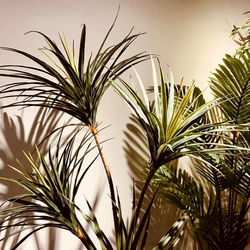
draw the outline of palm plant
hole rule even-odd
[[[207,120],[218,123],[227,121],[235,124],[235,131],[224,130],[219,139],[223,144],[229,144],[233,146],[239,146],[246,150],[236,151],[232,148],[225,154],[214,155],[208,152],[204,152],[200,155],[203,160],[194,162],[196,169],[196,174],[199,174],[202,179],[198,181],[188,173],[182,170],[172,166],[164,166],[159,169],[154,178],[154,183],[161,186],[161,194],[165,197],[167,201],[173,204],[183,212],[186,216],[186,220],[190,222],[200,249],[243,249],[248,244],[249,230],[249,224],[247,220],[247,215],[249,212],[249,186],[250,182],[249,161],[249,122],[250,115],[249,110],[250,73],[249,69],[250,63],[249,50],[242,46],[234,56],[226,55],[223,60],[224,64],[219,67],[210,79],[212,92],[216,98],[221,100],[215,110],[208,113]],[[172,246],[178,242],[183,233],[183,220],[179,220],[160,241],[157,247],[161,249],[167,244]],[[208,144],[202,144],[207,147],[211,144],[217,144],[218,138],[212,136]],[[208,186],[204,185],[204,178],[209,184]]]
[[[228,170],[227,173],[216,186],[217,194],[227,189],[229,193],[227,195],[228,202],[225,207],[219,203],[219,209],[221,205],[221,209],[220,214],[223,215],[227,224],[223,223],[221,218],[220,233],[220,243],[222,248],[231,247],[227,249],[232,249],[244,247],[247,243],[249,232],[246,225],[245,219],[249,209],[249,186],[250,182],[249,167],[249,152],[243,151],[236,156],[232,150],[232,154],[227,155],[219,161],[219,165]],[[211,89],[215,96],[221,96],[226,100],[220,107],[223,119],[231,120],[240,128],[242,123],[243,124],[249,123],[250,116],[249,107],[250,81],[250,57],[249,50],[241,50],[233,57],[227,55],[223,60],[225,66],[221,65],[214,75],[211,79]],[[234,145],[244,146],[244,147],[249,149],[249,131],[247,130],[241,133],[239,132],[232,133],[227,135],[227,139]],[[235,242],[235,238],[240,240]],[[233,245],[233,242],[239,245]]]
[[[148,165],[148,175],[141,192],[140,195],[134,220],[138,220],[140,211],[144,197],[149,184],[154,176],[160,174],[156,172],[169,163],[184,156],[189,156],[207,163],[210,169],[220,173],[220,171],[202,155],[212,154],[214,157],[218,154],[224,155],[226,150],[234,147],[225,141],[219,141],[221,137],[221,133],[227,131],[236,130],[229,124],[218,122],[210,122],[206,114],[210,111],[218,104],[214,101],[206,103],[202,97],[202,93],[195,87],[193,83],[188,87],[183,87],[182,84],[178,86],[174,84],[173,76],[170,71],[170,83],[165,82],[161,68],[160,69],[160,92],[157,83],[154,63],[152,58],[152,66],[154,74],[154,105],[150,104],[141,80],[136,71],[136,74],[144,95],[144,102],[139,96],[135,88],[130,87],[126,82],[121,79],[120,80],[124,88],[113,81],[112,84],[116,90],[122,97],[130,107],[145,133],[147,139],[150,156],[150,161]],[[162,248],[166,246],[167,242],[163,240],[166,244],[160,244]],[[191,202],[190,195],[185,198]],[[197,186],[194,192],[199,194]],[[218,103],[224,103],[224,100],[219,100]],[[170,183],[175,183],[172,178]],[[182,180],[179,184],[183,186]],[[170,180],[169,177],[166,182]]]
[[[113,27],[113,23],[95,56],[90,56],[86,64],[85,53],[86,26],[82,29],[78,60],[75,60],[75,48],[71,54],[65,38],[59,36],[63,50],[47,36],[38,31],[45,39],[49,48],[41,50],[49,60],[49,63],[23,51],[11,48],[1,48],[23,55],[38,66],[10,65],[0,66],[0,76],[16,80],[3,86],[0,91],[1,98],[18,98],[15,102],[2,106],[2,108],[19,106],[26,107],[34,106],[45,107],[62,111],[79,120],[82,126],[87,126],[89,131],[85,133],[78,147],[73,146],[82,129],[77,130],[63,149],[59,141],[54,155],[49,150],[48,159],[36,148],[39,164],[35,162],[32,154],[25,154],[33,171],[29,172],[23,164],[18,161],[20,168],[10,167],[22,177],[15,179],[2,178],[24,187],[29,193],[8,199],[10,205],[0,212],[1,231],[14,227],[21,227],[20,231],[33,229],[15,245],[14,250],[33,233],[46,227],[56,227],[67,230],[76,235],[87,249],[98,249],[79,217],[80,212],[99,240],[101,248],[110,250],[114,247],[100,226],[91,204],[87,201],[88,212],[84,212],[77,206],[75,198],[86,173],[100,155],[109,185],[116,243],[116,249],[121,250],[145,249],[150,226],[151,212],[157,192],[161,194],[182,211],[182,216],[154,247],[155,250],[167,247],[172,248],[178,244],[186,228],[187,222],[191,224],[200,249],[241,249],[246,245],[248,234],[246,215],[249,209],[249,139],[248,135],[249,117],[249,61],[250,57],[248,49],[242,49],[233,57],[227,55],[223,63],[211,79],[211,88],[215,97],[213,101],[205,102],[203,94],[193,83],[188,86],[175,83],[172,72],[168,81],[164,80],[164,75],[159,63],[160,84],[158,84],[156,69],[153,58],[151,58],[153,75],[153,101],[150,102],[139,74],[135,71],[143,96],[143,100],[136,90],[121,78],[121,74],[132,66],[149,58],[147,54],[141,53],[122,60],[120,59],[124,52],[140,34],[129,33],[120,43],[105,48],[106,41]],[[99,104],[104,93],[111,84],[132,110],[145,135],[150,158],[145,167],[147,175],[137,202],[135,196],[135,185],[133,189],[132,208],[130,220],[125,224],[119,193],[115,193],[112,177],[102,151],[102,146],[98,136],[99,126],[96,117]],[[211,186],[207,191],[203,181],[199,182],[195,177],[179,168],[173,166],[173,161],[188,156],[195,160],[196,173]],[[146,193],[151,182],[157,186],[144,211],[142,207]],[[99,154],[85,167],[84,158],[95,148],[92,144],[93,137]],[[224,197],[229,197],[227,203],[223,202]],[[215,116],[217,109],[220,115]]]

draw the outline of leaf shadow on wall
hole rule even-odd
[[[146,168],[149,157],[150,159],[149,153],[147,150],[147,142],[146,137],[143,133],[135,119],[132,117],[130,117],[130,121],[126,127],[126,131],[124,131],[125,137],[125,145],[124,149],[129,168],[130,170],[131,176],[135,181],[136,191],[136,195],[137,201],[147,174]],[[171,228],[173,223],[179,218],[180,212],[173,206],[169,204],[159,195],[157,195],[153,206],[151,212],[151,218],[147,242],[146,249],[152,249],[155,245],[166,232]],[[149,202],[156,188],[151,185],[145,196],[144,201],[142,208],[145,212],[146,205],[150,203]]]
[[[124,132],[125,136],[125,146],[124,148],[129,168],[130,168],[131,176],[135,180],[136,188],[136,197],[138,198],[147,174],[145,167],[150,157],[149,153],[147,150],[147,140],[140,127],[134,118],[130,116],[130,123],[127,124],[127,128]],[[166,202],[166,199],[158,193],[151,211],[151,220],[146,247],[148,250],[153,248],[160,239],[172,226],[179,218],[181,214],[180,210],[174,206]],[[185,168],[197,182],[203,184],[204,190],[208,194],[211,190],[211,185],[200,176],[195,169],[195,167],[198,163],[198,161],[192,158],[187,161],[187,159],[182,159],[178,162],[174,162],[174,164],[178,164],[178,168]],[[190,222],[188,222],[183,235],[177,245],[174,249],[179,250],[185,249],[186,250],[195,250],[199,248],[193,232],[193,228]],[[146,206],[149,202],[156,188],[151,186],[146,194],[143,207],[144,211]]]
[[[2,123],[0,128],[2,136],[2,139],[0,147],[0,158],[1,162],[0,172],[0,176],[10,178],[16,178],[16,172],[7,165],[15,166],[17,165],[16,158],[29,169],[30,165],[24,155],[23,152],[34,152],[34,146],[39,144],[49,135],[56,130],[59,121],[62,117],[64,113],[51,111],[49,113],[47,108],[39,108],[34,118],[30,118],[31,127],[27,134],[21,115],[14,118],[10,117],[7,113],[3,112],[0,114]],[[5,201],[12,197],[22,194],[26,191],[12,182],[1,181],[1,185],[0,198],[1,201]],[[48,230],[48,243],[46,249],[51,250],[56,249],[56,238],[58,235],[57,231],[53,228]],[[58,132],[54,132],[48,140],[44,141],[39,147],[41,153],[45,155],[48,151],[50,146],[50,141],[58,136]],[[17,243],[20,236],[18,233],[13,239],[9,238],[3,240],[1,244],[1,250],[6,250],[7,245],[11,240],[11,248]],[[41,250],[41,243],[38,234],[34,234],[37,250]],[[11,232],[10,228],[4,233],[8,236]],[[69,137],[66,136],[61,143],[64,144]],[[33,154],[34,160],[38,160],[35,153],[34,156]],[[71,121],[69,120],[64,124],[67,124]]]

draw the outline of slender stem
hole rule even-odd
[[[116,201],[115,192],[110,170],[108,165],[105,159],[103,152],[98,136],[98,129],[96,128],[94,128],[90,125],[88,125],[89,128],[95,140],[99,153],[101,157],[102,162],[105,170],[109,185],[111,199],[113,214],[114,224],[115,228],[115,232],[117,232],[118,227],[118,223],[117,210],[116,205],[115,207]]]
[[[198,249],[201,250],[203,249],[201,241],[199,236],[195,231],[195,235],[198,242]]]
[[[150,171],[147,178],[145,183],[144,184],[143,188],[140,194],[136,210],[135,220],[135,224],[137,222],[141,208],[144,198],[145,195],[151,181],[155,173],[155,169],[152,167],[151,166]]]
[[[221,197],[221,193],[218,189],[216,195],[217,196],[218,206],[219,212],[219,216],[220,232],[220,245],[222,250],[224,249],[224,232],[223,227],[222,216],[222,212]]]
[[[221,195],[221,193],[220,189],[219,184],[216,173],[214,172],[217,170],[213,170],[214,177],[215,181],[216,194],[216,198],[218,203],[219,220],[219,224],[220,230],[219,229],[220,235],[220,240],[219,245],[221,250],[223,250],[225,249],[224,242],[224,232],[223,228],[222,213]]]
[[[237,202],[237,193],[230,185],[229,192],[229,204],[228,215],[230,219],[229,229],[230,231],[230,235],[232,234],[234,226],[233,222],[235,213],[236,212]],[[237,161],[236,157],[233,156],[237,154],[237,153],[234,149],[233,151],[233,155],[231,159],[231,168],[234,172],[235,173],[237,169]],[[238,144],[239,135],[238,132],[234,132],[232,142],[232,144],[237,146]],[[239,109],[241,105],[242,98],[241,97],[237,112],[237,115],[236,124],[238,124],[238,119]]]

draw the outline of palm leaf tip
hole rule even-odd
[[[86,57],[86,27],[84,24],[82,27],[79,49],[78,61],[76,61],[75,48],[72,53],[64,36],[59,35],[62,49],[51,39],[46,35],[38,31],[32,31],[39,34],[45,38],[48,48],[42,51],[48,60],[42,60],[30,54],[23,51],[11,48],[2,48],[2,49],[22,55],[32,61],[37,66],[9,65],[4,65],[0,67],[0,76],[17,79],[16,82],[4,85],[1,89],[0,94],[2,98],[19,97],[19,99],[12,104],[1,107],[20,106],[28,107],[31,106],[43,106],[56,109],[65,112],[81,121],[85,124],[96,128],[96,116],[98,107],[101,99],[110,84],[110,79],[114,79],[118,77],[131,66],[146,60],[148,56],[144,53],[136,54],[126,58],[122,59],[126,51],[134,41],[142,33],[134,34],[130,32],[119,42],[111,46],[106,46],[108,37],[112,30],[115,23],[113,23],[96,54],[88,59]]]

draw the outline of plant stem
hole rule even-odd
[[[219,227],[220,239],[219,246],[221,250],[223,250],[225,249],[224,238],[223,221],[222,214],[221,194],[221,192],[217,176],[215,172],[217,170],[213,170],[214,177],[215,181],[216,197],[218,203],[219,223]]]
[[[230,222],[229,227],[230,232],[229,235],[232,235],[234,225],[233,224],[234,216],[236,211],[237,203],[237,194],[234,189],[234,188],[230,186],[229,191],[229,205],[228,214]],[[237,158],[233,156],[238,154],[237,153],[234,149],[232,152],[232,155],[233,153],[231,160],[231,168],[234,172],[234,174],[237,170]],[[238,144],[238,140],[239,136],[236,131],[235,133],[234,131],[232,142],[232,144],[237,146]],[[238,124],[238,119],[239,109],[241,105],[242,100],[242,96],[240,99],[240,102],[237,111],[236,120],[236,124]]]
[[[150,171],[147,178],[145,183],[144,184],[143,188],[140,194],[136,210],[135,221],[136,224],[137,222],[141,208],[144,198],[145,194],[152,179],[155,173],[155,169],[152,167],[151,166]]]
[[[118,222],[117,209],[115,205],[116,204],[116,200],[113,183],[109,167],[105,159],[100,142],[99,141],[97,128],[94,128],[90,125],[88,126],[94,138],[99,152],[101,157],[106,174],[108,181],[110,190],[110,194],[112,202],[113,217],[114,221],[115,231],[116,233],[118,229]],[[134,222],[136,225],[139,215],[146,192],[153,177],[156,171],[154,167],[151,164],[150,169],[150,171],[140,194],[136,210],[135,220]]]
[[[115,194],[114,187],[110,171],[109,167],[105,159],[100,142],[98,136],[98,129],[93,127],[90,125],[88,125],[89,128],[95,140],[99,153],[101,157],[102,162],[105,170],[109,185],[111,201],[112,205],[113,216],[115,229],[115,232],[117,232],[118,226],[118,224],[117,209],[115,205],[116,203],[116,199]]]

